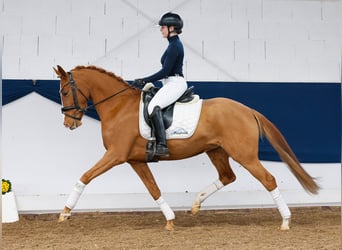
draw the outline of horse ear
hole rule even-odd
[[[59,78],[60,76],[60,74],[58,70],[54,67],[53,68],[53,69],[57,75]]]
[[[63,68],[59,65],[57,65],[57,70],[54,66],[53,68],[58,77],[62,79],[63,78],[67,78],[67,74]]]

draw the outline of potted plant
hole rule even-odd
[[[8,180],[2,179],[2,195],[3,195],[12,191],[12,182],[11,184],[10,180]]]
[[[14,193],[12,190],[12,184],[10,180],[2,179],[2,223],[14,222],[19,220],[19,218]]]

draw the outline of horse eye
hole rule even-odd
[[[62,92],[62,94],[64,97],[68,96],[69,91],[64,91],[66,92]]]

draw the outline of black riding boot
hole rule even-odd
[[[156,150],[155,155],[158,156],[163,156],[168,157],[169,155],[169,151],[167,147],[166,138],[166,134],[164,124],[163,122],[161,110],[159,106],[156,106],[150,116],[150,121],[151,119],[152,126],[156,139]]]

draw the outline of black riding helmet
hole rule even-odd
[[[182,33],[183,23],[183,22],[180,16],[179,15],[174,13],[169,12],[165,14],[164,14],[159,21],[158,25],[159,24],[161,26],[166,26],[168,27],[173,26],[175,30],[176,33],[178,34]]]

